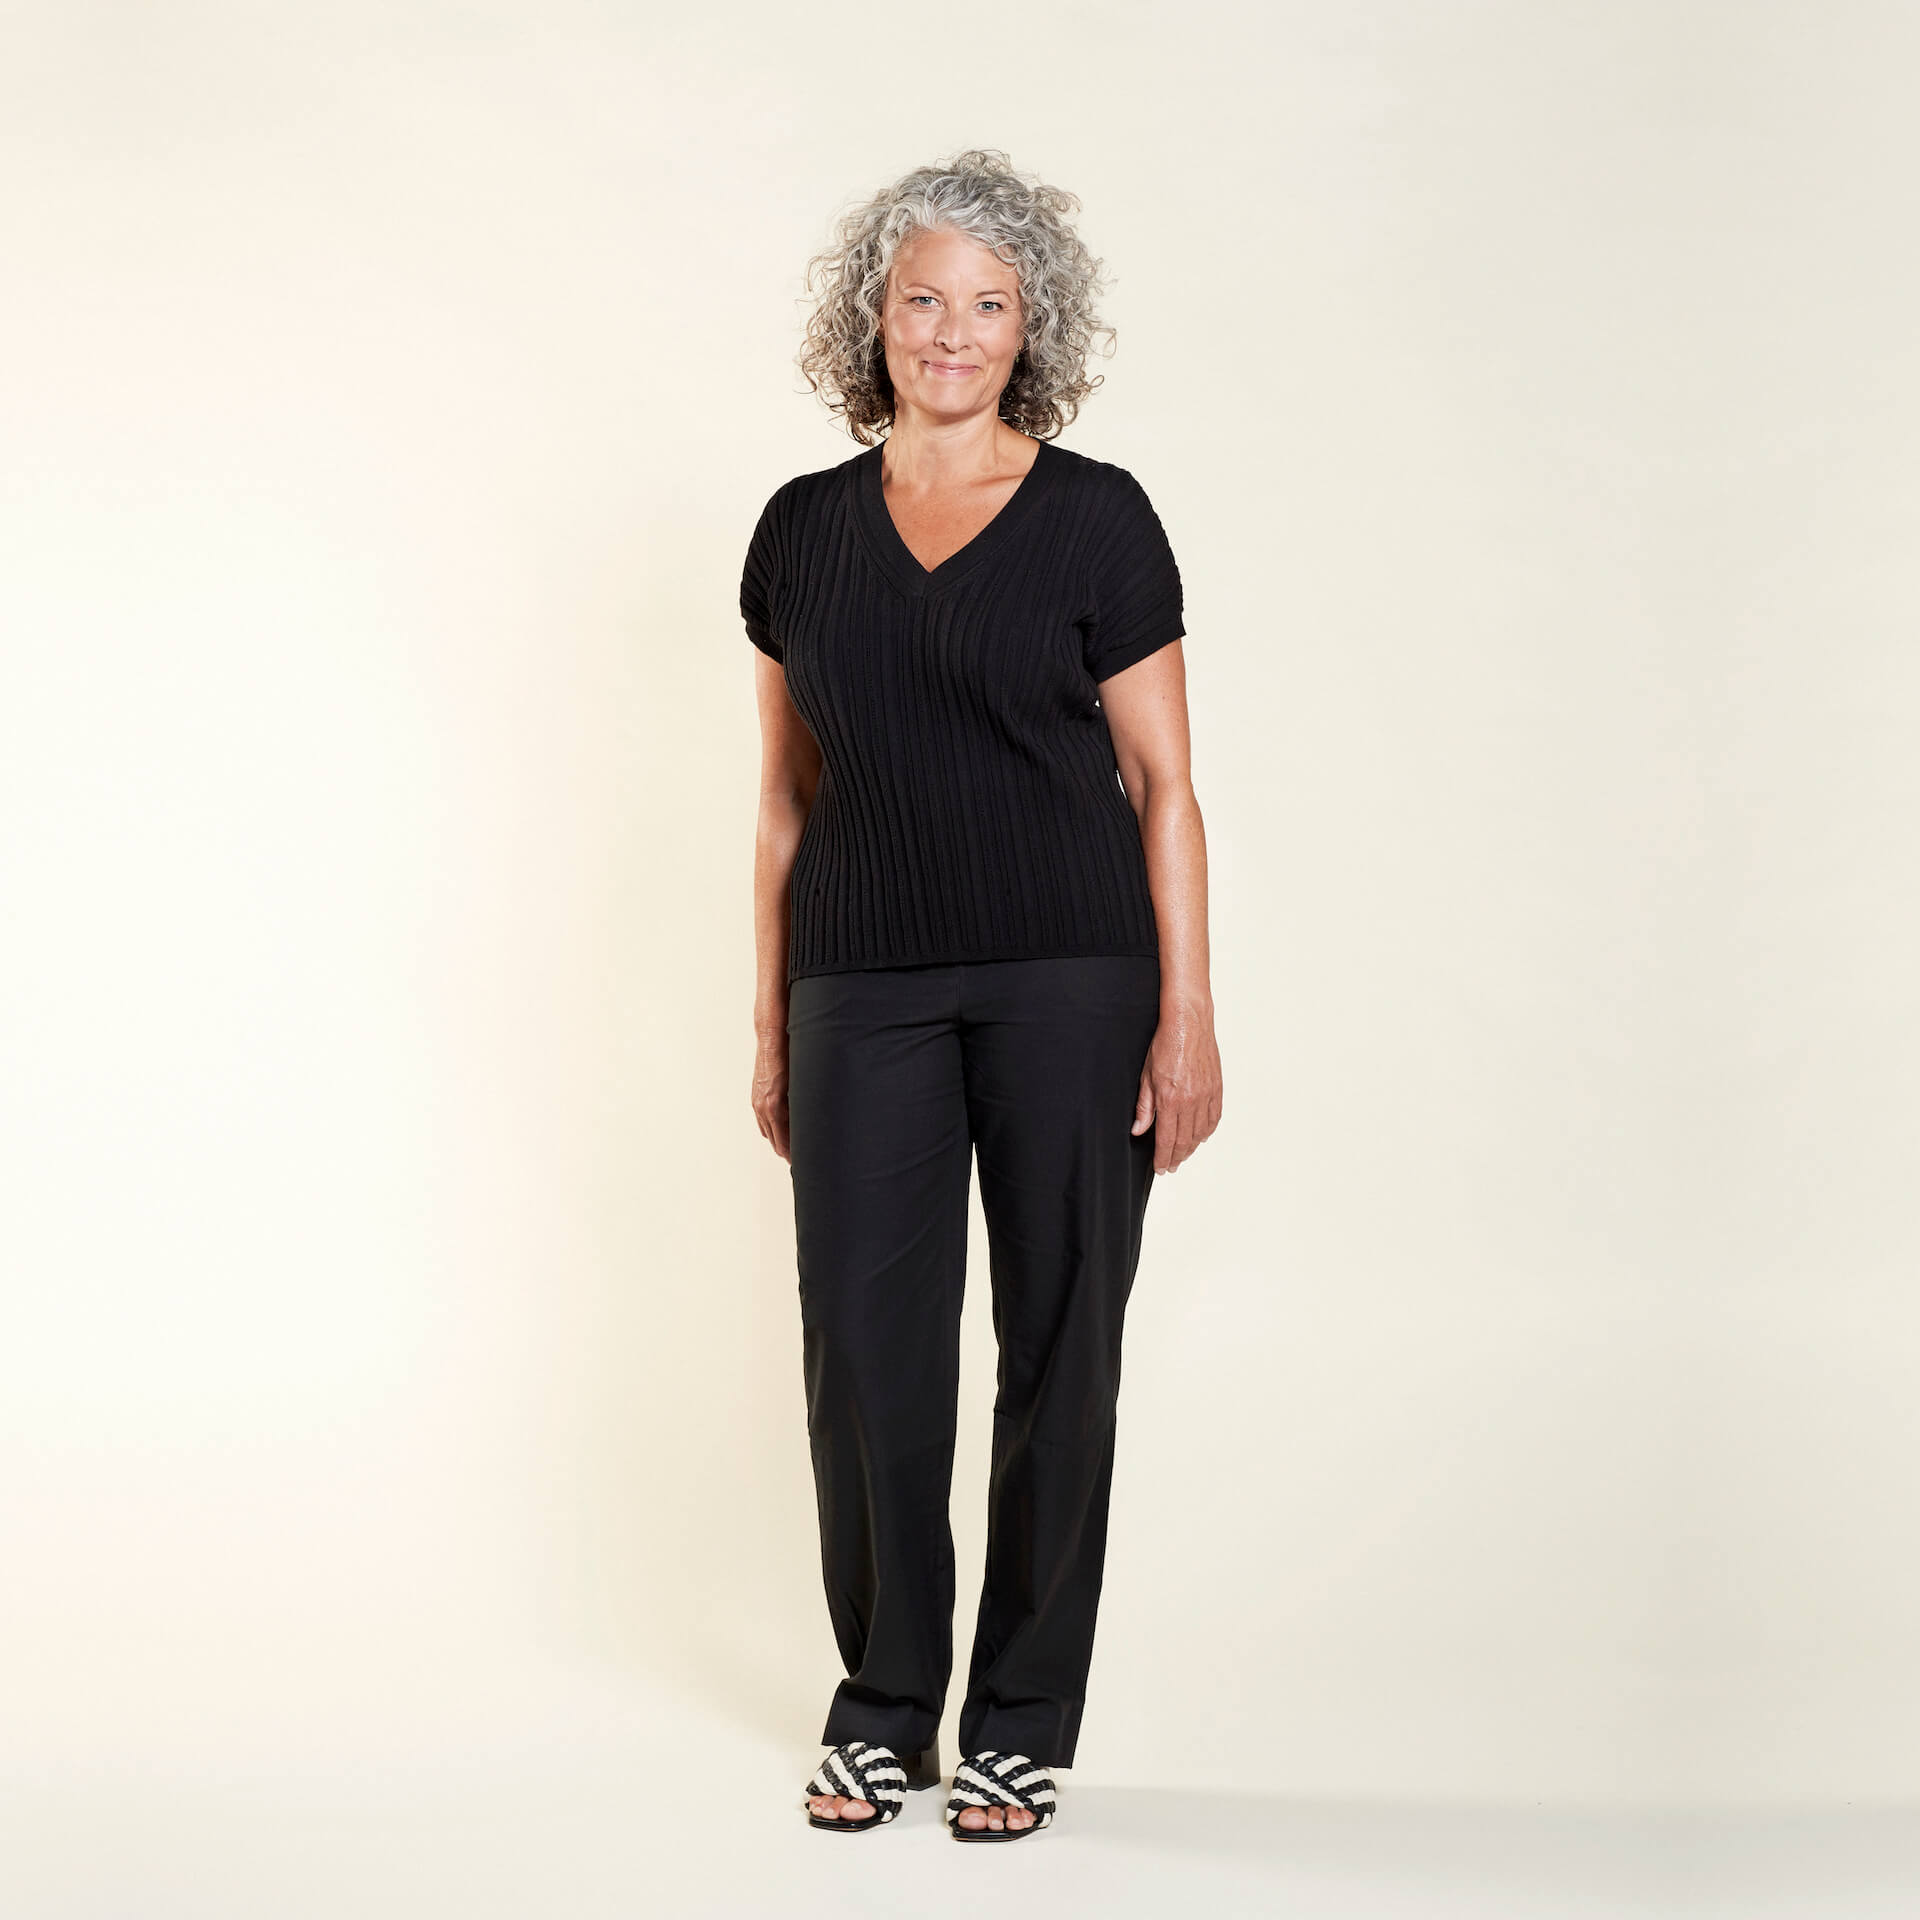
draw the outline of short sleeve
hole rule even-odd
[[[1163,526],[1142,485],[1123,469],[1116,469],[1117,485],[1103,515],[1107,523],[1089,571],[1090,614],[1082,624],[1084,662],[1096,684],[1184,636],[1183,589],[1179,569]]]
[[[784,647],[775,630],[775,599],[781,571],[784,488],[767,501],[751,537],[743,569],[740,588],[740,612],[750,641],[776,661],[784,661]]]

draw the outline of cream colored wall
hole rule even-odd
[[[752,517],[777,483],[852,453],[793,372],[802,264],[837,209],[909,165],[979,142],[1082,194],[1121,347],[1067,444],[1133,468],[1153,494],[1187,575],[1197,788],[1208,820],[1225,1124],[1154,1197],[1133,1313],[1108,1585],[1078,1777],[1144,1783],[1177,1751],[1205,1778],[1294,1794],[1562,1801],[1871,1797],[1920,1791],[1915,1256],[1913,441],[1912,16],[1884,6],[1134,6],[826,16],[795,8],[372,7],[14,9],[0,62],[0,333],[3,1238],[0,1662],[9,1770],[242,1772],[278,1753],[405,1753],[655,1699],[812,1754],[836,1668],[814,1565],[786,1175],[748,1114],[755,727],[735,586]],[[991,1360],[978,1210],[958,1493],[963,1668],[979,1557]]]

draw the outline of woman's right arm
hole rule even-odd
[[[756,962],[754,1017],[756,1047],[751,1100],[757,1124],[783,1160],[789,1158],[787,1091],[787,975],[790,927],[790,882],[794,862],[816,792],[821,767],[818,745],[788,696],[783,665],[755,649],[755,686],[762,741],[761,772],[754,864],[754,911]]]

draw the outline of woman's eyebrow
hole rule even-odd
[[[924,282],[906,282],[903,287],[903,291],[922,290],[939,293],[941,289]],[[978,298],[988,294],[994,294],[1006,299],[1011,297],[1007,290],[996,286],[978,290],[973,297]]]

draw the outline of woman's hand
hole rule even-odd
[[[1155,1129],[1154,1172],[1167,1174],[1177,1169],[1217,1128],[1222,1113],[1222,1074],[1210,1002],[1177,1001],[1162,1006],[1161,1017],[1143,1067],[1132,1132],[1137,1135],[1151,1126]]]
[[[759,1129],[780,1157],[790,1162],[788,1092],[788,1037],[783,1027],[757,1029],[757,1043],[750,1100]]]

